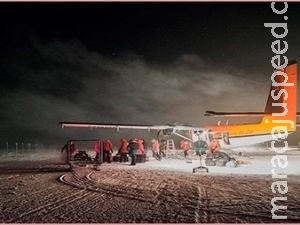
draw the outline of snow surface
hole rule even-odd
[[[300,152],[299,148],[291,148],[283,154],[279,154],[269,149],[260,149],[256,150],[252,148],[243,151],[243,156],[239,156],[232,152],[227,152],[229,155],[234,157],[238,160],[243,160],[246,164],[239,165],[235,168],[220,167],[214,166],[209,166],[209,174],[229,174],[270,175],[272,174],[271,170],[274,169],[277,174],[287,174],[300,175]],[[196,167],[200,166],[200,160],[194,155],[191,160],[182,158],[168,158],[158,161],[153,159],[148,162],[136,165],[138,168],[153,169],[160,169],[172,171],[190,172]],[[57,150],[49,150],[45,151],[40,151],[18,154],[12,152],[8,154],[4,153],[0,154],[0,162],[19,161],[27,161],[38,162],[36,161],[58,162],[63,163],[65,156]],[[288,165],[284,168],[280,168],[277,161],[275,161],[275,166],[272,165],[271,158],[277,156],[287,155]],[[205,156],[202,156],[202,165],[205,166]],[[93,157],[93,153],[92,151],[88,153]],[[149,150],[147,155],[151,156],[151,152]],[[282,160],[281,163],[285,163]]]
[[[99,171],[94,170],[92,166],[84,167],[74,167],[74,171],[60,170],[40,170],[63,165],[63,156],[58,149],[52,151],[28,152],[24,154],[2,154],[0,160],[0,223],[229,223],[300,222],[299,201],[300,197],[299,164],[300,155],[298,150],[288,152],[288,167],[282,172],[287,173],[288,193],[284,195],[289,200],[281,204],[289,207],[285,210],[279,210],[276,215],[287,215],[287,220],[272,220],[270,200],[274,197],[283,195],[271,191],[271,186],[275,180],[271,176],[271,159],[274,153],[269,151],[250,153],[237,158],[249,163],[243,164],[236,168],[209,167],[209,173],[192,173],[192,169],[200,164],[195,156],[189,163],[184,159],[175,159],[171,158],[158,161],[152,159],[148,162],[131,166],[127,163],[105,163],[101,165]]]

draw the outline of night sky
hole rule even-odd
[[[10,3],[0,2],[1,43],[0,88],[0,148],[4,149],[6,142],[38,143],[47,146],[61,146],[69,139],[78,138],[110,138],[117,141],[122,137],[129,138],[136,136],[150,138],[147,131],[125,131],[72,129],[68,128],[62,130],[58,122],[69,121],[115,123],[170,124],[175,123],[202,126],[216,123],[220,119],[204,117],[204,110],[229,111],[263,111],[267,97],[273,68],[270,61],[274,54],[271,49],[271,43],[277,39],[272,36],[269,28],[264,27],[264,23],[287,22],[289,31],[283,40],[287,41],[289,47],[286,55],[290,60],[299,58],[300,48],[299,41],[300,3],[289,2],[287,12],[288,20],[284,20],[282,15],[275,14],[271,8],[271,3],[231,3],[199,2],[183,3],[169,2],[165,3],[145,2],[110,3],[106,2],[51,3]],[[284,8],[283,3],[275,3],[278,10]],[[293,140],[300,141],[296,133]]]

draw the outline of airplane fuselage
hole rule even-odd
[[[267,115],[262,118],[261,123],[255,124],[244,124],[230,125],[214,126],[210,126],[206,127],[206,128],[208,135],[203,134],[206,141],[208,142],[213,139],[217,139],[222,149],[231,149],[243,146],[247,146],[265,142],[275,140],[281,139],[285,139],[289,133],[294,132],[296,129],[294,122],[290,120],[279,120],[280,118],[271,115]]]

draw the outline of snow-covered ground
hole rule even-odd
[[[291,148],[283,154],[277,154],[270,149],[262,149],[256,150],[247,148],[249,149],[242,151],[244,156],[239,156],[232,152],[226,152],[240,161],[241,159],[244,163],[239,165],[235,168],[219,167],[215,166],[209,168],[209,174],[233,174],[272,175],[271,170],[275,169],[275,173],[299,175],[300,173],[300,152],[299,148]],[[38,151],[19,154],[12,152],[8,154],[4,153],[0,154],[0,162],[8,162],[12,161],[17,162],[29,161],[33,162],[44,161],[51,163],[60,163],[64,162],[64,155],[58,150],[48,150],[46,151]],[[200,165],[200,160],[194,156],[191,160],[187,160],[182,157],[180,159],[172,157],[158,161],[153,159],[146,163],[137,164],[137,168],[152,169],[162,169],[172,171],[191,172],[192,170]],[[273,166],[271,160],[277,155],[287,155],[288,165],[284,168],[280,168],[277,161],[275,161],[275,166]],[[205,166],[205,156],[202,156],[202,165]],[[91,150],[88,155],[94,156],[94,154]],[[147,155],[151,156],[150,150]]]
[[[276,162],[277,167],[273,167],[271,161],[272,156],[262,156],[252,157],[247,160],[248,164],[242,164],[235,168],[220,167],[214,166],[209,167],[209,174],[235,174],[270,175],[272,169],[275,169],[275,172],[283,174],[289,174],[300,175],[300,155],[298,156],[288,156],[288,166],[282,170],[279,166],[278,168],[278,163]],[[187,160],[167,159],[163,159],[165,160],[159,162],[155,161],[150,163],[152,168],[166,169],[174,171],[178,171],[191,172],[194,168],[199,166],[200,164],[199,160],[192,160],[192,162]],[[141,165],[141,167],[149,167],[150,165]],[[206,165],[203,159],[202,161],[202,165]]]
[[[99,171],[95,171],[92,166],[84,167],[75,167],[73,172],[65,170],[40,170],[49,167],[60,167],[63,161],[63,157],[59,150],[25,153],[23,154],[2,154],[0,158],[0,223],[161,223],[259,223],[264,222],[273,223],[300,222],[299,206],[300,202],[300,186],[299,165],[300,155],[298,150],[288,151],[288,165],[284,170],[276,173],[287,174],[288,192],[284,195],[272,192],[271,185],[276,180],[271,177],[271,159],[274,153],[270,151],[250,152],[243,156],[236,157],[246,163],[235,168],[217,167],[209,167],[209,173],[192,173],[193,168],[199,166],[200,161],[195,158],[188,162],[184,159],[167,158],[160,161],[152,160],[132,166],[127,163],[114,162],[110,164],[106,163],[102,164]],[[271,210],[271,199],[278,196],[287,196],[287,201],[276,204],[287,205],[287,210],[277,210],[275,215],[286,215],[288,220],[273,220]]]

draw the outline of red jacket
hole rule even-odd
[[[151,150],[154,152],[159,152],[159,144],[158,140],[153,140],[151,147]]]
[[[183,141],[183,139],[180,143],[180,148],[184,150],[184,151],[188,151],[190,149],[190,145],[188,141]]]
[[[96,153],[99,153],[100,152],[102,147],[102,143],[100,142],[95,142],[93,148]]]
[[[106,151],[112,151],[112,145],[111,141],[107,139],[107,141],[106,139],[103,143],[103,150]]]
[[[128,143],[126,139],[121,139],[121,145],[119,149],[119,153],[126,154],[128,154],[128,148],[127,150]]]
[[[137,139],[138,146],[139,148],[137,153],[138,155],[142,155],[145,154],[145,151],[143,143],[144,141],[140,139],[138,141]]]

